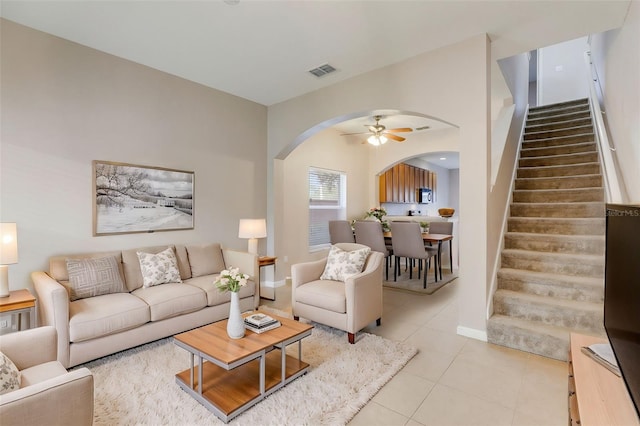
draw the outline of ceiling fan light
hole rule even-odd
[[[373,145],[374,146],[378,146],[383,144],[387,142],[389,140],[383,135],[371,135],[367,140],[369,144]]]

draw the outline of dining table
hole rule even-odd
[[[438,267],[439,271],[440,279],[442,279],[442,272],[441,257],[442,243],[449,240],[449,252],[451,273],[453,273],[452,248],[452,243],[453,235],[447,234],[431,234],[426,232],[422,232],[422,238],[424,242],[434,243],[438,243],[437,249],[438,253],[437,260],[438,258]],[[383,235],[385,239],[391,241],[392,239],[392,235],[391,231],[385,231]]]

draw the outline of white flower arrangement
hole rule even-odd
[[[228,291],[233,292],[239,292],[241,288],[246,285],[249,278],[249,276],[238,271],[240,269],[231,267],[227,270],[223,270],[218,278],[215,283],[220,292],[224,292]]]

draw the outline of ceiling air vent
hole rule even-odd
[[[321,77],[333,72],[337,69],[328,64],[324,64],[308,71],[310,73],[317,77]]]

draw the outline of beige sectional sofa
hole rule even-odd
[[[254,281],[258,276],[258,260],[255,254],[220,248],[219,244],[172,246],[182,282],[144,287],[142,274],[137,252],[157,254],[167,249],[167,245],[108,252],[77,254],[50,258],[49,272],[33,272],[32,278],[37,296],[40,325],[50,325],[56,328],[58,337],[57,350],[57,360],[67,368],[123,350],[217,321],[228,317],[230,297],[229,293],[220,293],[215,285],[215,281],[221,270],[234,266],[250,276],[250,282],[239,291],[241,311],[257,309],[259,302],[259,288]],[[118,292],[71,300],[67,259],[103,259],[114,255],[125,286],[122,292]]]

